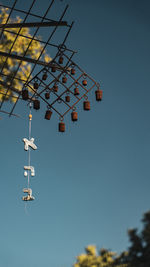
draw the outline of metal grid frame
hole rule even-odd
[[[95,82],[95,80],[82,70],[79,65],[75,63],[72,59],[76,51],[66,47],[65,43],[72,28],[74,21],[70,24],[63,20],[64,17],[68,8],[68,4],[65,8],[58,21],[52,20],[47,17],[47,15],[53,5],[55,0],[52,0],[44,15],[40,16],[31,12],[36,0],[32,0],[32,3],[27,11],[16,8],[16,4],[18,0],[15,0],[12,7],[5,5],[0,5],[0,7],[6,8],[9,10],[9,14],[5,24],[0,24],[1,33],[0,36],[0,41],[5,31],[15,35],[15,38],[8,52],[0,51],[1,56],[5,57],[5,60],[0,70],[0,84],[4,86],[6,91],[0,104],[0,112],[8,113],[10,116],[15,115],[14,110],[19,100],[22,100],[22,93],[24,89],[28,89],[29,95],[27,102],[34,102],[37,98],[46,104],[47,108],[54,111],[58,114],[61,121],[63,120],[65,115],[71,110],[75,111],[77,103],[82,99],[88,99],[87,95],[94,87],[99,89],[99,84]],[[3,71],[9,57],[18,61],[19,61],[18,66],[15,72],[12,76],[9,76],[9,84],[5,83],[1,78],[2,77],[8,77]],[[19,36],[29,39],[29,43],[23,55],[13,54],[12,50],[17,41],[18,36]],[[43,45],[41,53],[36,60],[27,56],[28,50],[33,41],[37,41]],[[68,28],[63,41],[61,44],[55,44],[51,42],[51,40],[59,26]],[[31,64],[32,66],[30,73],[26,79],[21,79],[16,76],[23,61]],[[16,94],[16,100],[13,104],[9,112],[1,109],[10,90]],[[48,46],[55,47],[57,50],[55,56],[49,63],[44,62],[41,58],[45,50]],[[53,27],[53,29],[47,40],[47,41],[38,39],[36,36],[41,27]],[[8,23],[14,11],[22,13],[26,16],[21,23]],[[21,33],[21,29],[25,27],[31,28],[34,27],[36,29],[32,37],[26,36]],[[15,79],[21,81],[23,89],[19,90],[12,85]],[[26,22],[28,17],[31,16],[41,20],[37,22]],[[75,95],[73,91],[73,86],[78,86],[80,89],[80,95]],[[44,96],[45,92],[49,92],[54,97],[48,101]],[[64,96],[70,94],[73,100],[69,103],[64,100]],[[61,81],[64,76],[70,80],[69,86]],[[57,104],[63,103],[66,109],[62,111],[58,109]],[[59,93],[54,91],[54,85],[57,83],[61,88]],[[43,81],[41,74],[46,73],[48,77],[48,81]],[[83,85],[81,79],[86,79],[89,85],[87,87]],[[59,59],[60,55],[65,60],[65,64],[60,64]],[[38,82],[38,89],[34,89],[34,81]],[[72,68],[75,68],[77,72],[75,75],[71,73]],[[37,66],[43,67],[37,73]],[[17,33],[12,30],[17,28],[19,29]],[[55,67],[56,73],[51,70]]]

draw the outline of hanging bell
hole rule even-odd
[[[59,122],[59,132],[65,132],[65,123],[63,122]]]
[[[56,72],[56,67],[54,66],[52,66],[51,70],[52,72]]]
[[[42,80],[46,80],[48,76],[47,73],[44,73],[42,77]]]
[[[49,99],[50,98],[50,94],[51,93],[47,92],[45,94],[45,99]]]
[[[89,101],[85,101],[84,100],[83,105],[84,110],[90,110],[90,102]]]
[[[65,83],[67,82],[67,77],[65,76],[63,77],[62,78],[62,82]]]
[[[56,84],[54,84],[53,88],[54,92],[58,92],[58,85]]]
[[[71,75],[75,75],[75,69],[73,67],[71,70]]]
[[[28,96],[28,91],[29,90],[25,89],[23,90],[22,91],[22,99],[24,100],[28,100],[29,94]]]
[[[97,90],[95,91],[96,97],[96,101],[101,101],[102,100],[102,96],[103,92],[102,90]]]
[[[65,98],[66,103],[67,102],[70,102],[70,96],[68,94]]]
[[[77,88],[74,88],[74,95],[79,95],[80,93],[79,92],[79,88],[75,87]]]
[[[84,79],[82,82],[83,87],[84,86],[87,86],[87,80]]]
[[[37,90],[39,86],[37,82],[34,82],[34,89],[36,89]]]
[[[78,120],[78,116],[77,112],[73,111],[71,114],[71,117],[72,121],[77,121]]]
[[[36,98],[33,102],[33,108],[37,110],[41,109],[40,108],[40,101],[37,99]]]
[[[52,113],[52,111],[51,110],[47,110],[45,114],[45,119],[50,120]]]
[[[60,56],[59,59],[59,64],[63,64],[63,60],[64,60],[62,56]]]

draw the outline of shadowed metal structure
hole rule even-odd
[[[0,51],[0,55],[5,59],[2,64],[0,70],[0,83],[3,87],[3,93],[0,89],[0,94],[4,94],[0,105],[0,111],[9,114],[9,116],[15,115],[14,110],[19,100],[27,101],[27,105],[32,102],[33,107],[36,111],[40,109],[41,105],[46,107],[44,115],[46,119],[49,121],[54,111],[58,114],[60,122],[59,123],[59,132],[65,132],[64,116],[70,111],[72,121],[78,121],[78,115],[76,109],[77,104],[83,99],[83,110],[90,110],[90,103],[87,94],[95,87],[96,101],[102,101],[102,90],[100,90],[100,85],[83,70],[81,68],[73,59],[73,57],[76,52],[66,46],[66,41],[73,25],[73,21],[70,25],[67,21],[62,20],[64,17],[68,8],[68,4],[64,9],[58,20],[53,20],[48,18],[48,14],[51,10],[56,1],[52,0],[49,6],[46,10],[43,16],[35,14],[33,11],[36,0],[33,0],[30,5],[28,10],[22,10],[17,8],[17,2],[20,0],[15,0],[13,6],[0,5],[0,8],[6,8],[9,13],[6,23],[0,24],[0,40],[2,40],[3,35],[6,31],[14,36],[14,40],[9,51]],[[18,37],[29,39],[29,43],[23,54],[16,53],[12,53],[14,45],[17,45]],[[39,42],[43,47],[38,58],[35,59],[28,56],[28,50],[34,41]],[[31,66],[31,70],[28,76],[22,79],[17,75],[23,62],[28,62]],[[4,68],[6,65],[9,58],[15,60],[17,66],[15,71],[12,75],[8,75],[4,72]],[[54,50],[53,59],[46,63],[42,58],[45,49],[49,51]],[[7,110],[6,111],[3,107],[10,92],[13,92],[13,103],[7,104]],[[21,28],[31,28],[33,32],[31,37],[22,33]],[[62,41],[58,41],[59,38],[54,39],[58,29],[62,29],[61,37]],[[16,15],[24,16],[24,19],[20,22],[13,22]],[[15,84],[14,80],[19,80],[22,86],[21,90],[12,85]],[[42,41],[38,36],[40,28],[43,32]],[[43,33],[45,28],[50,31],[49,35]],[[12,107],[8,111],[8,107]],[[13,29],[19,29],[16,31]]]

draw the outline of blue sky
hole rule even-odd
[[[117,0],[57,1],[56,6],[63,8],[68,2],[70,6],[65,18],[70,22],[74,20],[74,25],[67,42],[67,46],[78,51],[74,59],[84,70],[100,83],[104,93],[103,100],[100,104],[95,101],[94,90],[91,96],[91,112],[82,112],[82,104],[79,105],[79,123],[72,124],[68,116],[66,120],[67,129],[64,134],[60,134],[57,130],[58,119],[55,115],[50,122],[43,119],[42,109],[38,112],[33,111],[32,132],[38,150],[31,153],[31,160],[37,175],[31,180],[31,186],[36,200],[27,205],[27,211],[21,199],[22,195],[22,190],[26,183],[23,173],[23,166],[27,164],[27,154],[23,148],[22,138],[28,137],[28,110],[25,104],[20,103],[16,109],[17,113],[21,114],[21,119],[2,115],[0,136],[1,140],[1,164],[0,227],[0,258],[1,266],[27,267],[70,267],[75,261],[75,257],[84,251],[84,247],[90,244],[95,244],[98,248],[105,247],[118,252],[124,250],[129,246],[127,234],[127,228],[137,227],[141,229],[140,221],[143,213],[149,210],[150,197],[149,193],[150,181],[150,125],[149,121],[150,113],[149,103],[150,93],[149,86],[150,54],[149,11],[150,5],[149,1]],[[49,2],[45,0],[41,5],[41,10],[45,8]],[[8,4],[12,1],[0,1]],[[20,8],[23,0],[19,1]]]

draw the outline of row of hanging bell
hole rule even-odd
[[[40,108],[40,101],[38,99],[34,99],[33,102],[33,108],[37,110],[41,109]],[[28,91],[29,90],[25,89],[23,90],[22,91],[22,99],[26,101],[27,99],[28,101],[29,97]]]
[[[95,93],[96,97],[96,101],[101,101],[102,99],[102,90],[96,90]],[[79,88],[76,87],[74,90],[74,95],[76,96],[80,94],[79,92]],[[50,93],[48,92],[45,93],[45,98],[48,100],[50,97]],[[66,102],[70,102],[70,97],[68,94],[65,98],[65,100]],[[58,90],[58,86],[55,88],[55,92]]]
[[[63,64],[64,60],[65,59],[61,56],[60,55],[58,62],[59,64]],[[75,69],[73,68],[71,68],[71,75],[75,75]]]
[[[59,132],[65,132],[65,123],[61,121],[60,123],[59,121],[58,128]],[[78,120],[78,113],[76,111],[72,111],[71,116],[72,121],[74,122]]]
[[[102,99],[102,90],[97,90],[96,92],[95,90],[96,97],[96,101],[101,101]],[[79,89],[77,88],[74,89],[74,94],[75,96],[80,94],[79,91]],[[45,99],[49,100],[48,99],[50,98],[50,94],[51,93],[47,92],[45,94]],[[67,102],[70,102],[70,97],[68,94],[65,98],[66,103]]]
[[[103,94],[102,90],[96,90],[95,93],[96,97],[96,101],[101,101],[102,99],[102,92]],[[38,99],[34,99],[36,100],[33,100],[33,107],[35,110],[39,110],[40,108],[40,101]],[[28,100],[28,90],[24,89],[22,92],[22,99],[24,100]],[[90,102],[88,101],[84,101],[84,110],[90,110]],[[48,99],[50,98],[50,93],[48,92],[45,93],[45,98]],[[65,98],[66,103],[67,102],[70,102],[70,97],[68,94]],[[74,95],[79,95],[79,91],[76,90],[79,88],[75,88],[76,91],[75,91]]]
[[[78,115],[76,111],[74,111],[71,113],[71,117],[72,121],[77,121],[78,119]],[[48,109],[45,114],[45,119],[50,120],[50,119],[52,115],[52,111],[49,109]]]

